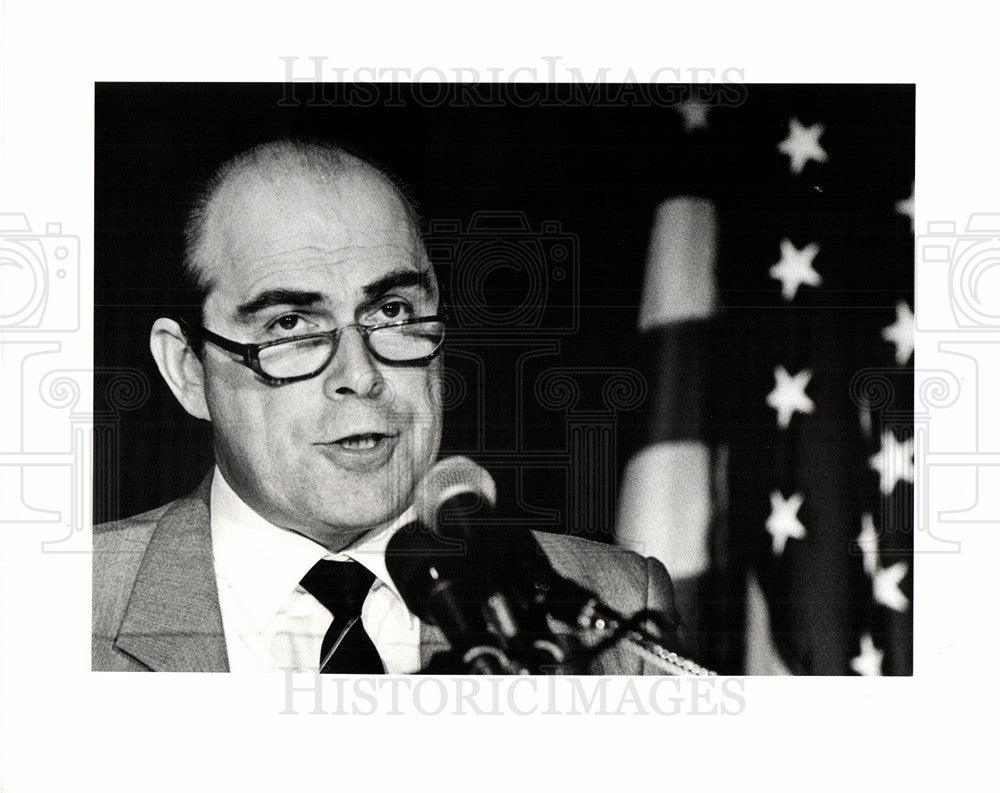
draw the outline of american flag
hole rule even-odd
[[[740,103],[725,102],[703,85],[677,106],[677,196],[664,196],[651,237],[640,326],[661,359],[647,374],[658,381],[645,449],[632,459],[625,473],[618,527],[619,541],[657,554],[672,569],[700,659],[724,672],[757,674],[912,675],[913,540],[913,266],[914,91],[912,86],[837,86],[747,86]],[[662,282],[708,284],[712,294],[678,290],[663,289]]]

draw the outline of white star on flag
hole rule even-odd
[[[914,445],[912,437],[900,443],[889,429],[882,432],[882,445],[880,451],[869,458],[870,467],[879,473],[880,479],[880,490],[883,495],[890,495],[899,481],[914,482]]]
[[[803,539],[807,530],[797,518],[797,513],[805,498],[799,493],[795,493],[787,501],[777,489],[770,494],[771,513],[766,522],[767,531],[772,535],[772,550],[775,555],[782,555],[788,538]]]
[[[904,612],[908,606],[909,601],[899,588],[900,583],[908,571],[908,565],[903,562],[898,562],[887,568],[878,569],[873,580],[873,594],[875,601],[889,608],[899,612]]]
[[[908,216],[910,219],[911,232],[914,228],[915,208],[914,189],[911,183],[911,192],[908,198],[897,201],[895,205],[896,213]]]
[[[818,243],[810,243],[801,250],[796,249],[790,240],[786,238],[780,242],[781,258],[779,262],[771,267],[769,273],[770,277],[782,282],[782,295],[787,302],[793,300],[800,286],[804,284],[812,286],[818,286],[822,284],[822,279],[818,272],[812,268],[812,262],[820,250]]]
[[[697,129],[708,129],[708,114],[713,106],[699,100],[690,99],[676,106],[676,110],[680,113],[683,118],[685,132],[689,133]]]
[[[805,393],[805,389],[811,377],[811,371],[807,369],[801,371],[792,377],[784,367],[779,365],[774,370],[776,387],[767,396],[766,403],[777,411],[777,425],[782,429],[787,429],[795,411],[811,414],[815,409],[815,404]]]
[[[819,138],[826,129],[820,122],[805,128],[795,117],[789,120],[789,136],[777,145],[778,150],[789,157],[792,174],[800,174],[810,159],[822,163],[827,160],[827,154],[819,144]]]
[[[882,338],[895,345],[895,357],[897,365],[904,366],[909,360],[914,350],[914,315],[905,301],[900,301],[896,307],[896,320],[894,324],[886,327],[882,330]]]
[[[879,559],[878,539],[873,519],[871,513],[864,513],[862,520],[862,530],[857,539],[857,543],[863,554],[863,568],[868,575],[874,577],[878,569]]]
[[[881,667],[884,653],[876,648],[870,633],[865,633],[860,639],[860,654],[851,660],[851,668],[858,674],[864,676],[882,676]]]

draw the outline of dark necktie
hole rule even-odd
[[[353,673],[382,674],[384,669],[377,650],[364,629],[360,619],[362,603],[376,577],[362,565],[353,561],[342,562],[321,560],[309,570],[301,582],[301,586],[333,614],[333,621],[323,640],[319,661],[321,673]]]

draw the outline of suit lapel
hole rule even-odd
[[[212,554],[208,503],[211,479],[210,473],[195,493],[175,503],[158,522],[140,567],[116,640],[116,646],[154,671],[229,671]]]

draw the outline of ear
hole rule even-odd
[[[150,348],[161,374],[182,406],[193,417],[211,421],[205,396],[204,369],[201,361],[188,344],[186,338],[176,321],[161,317],[153,324],[150,336]]]

